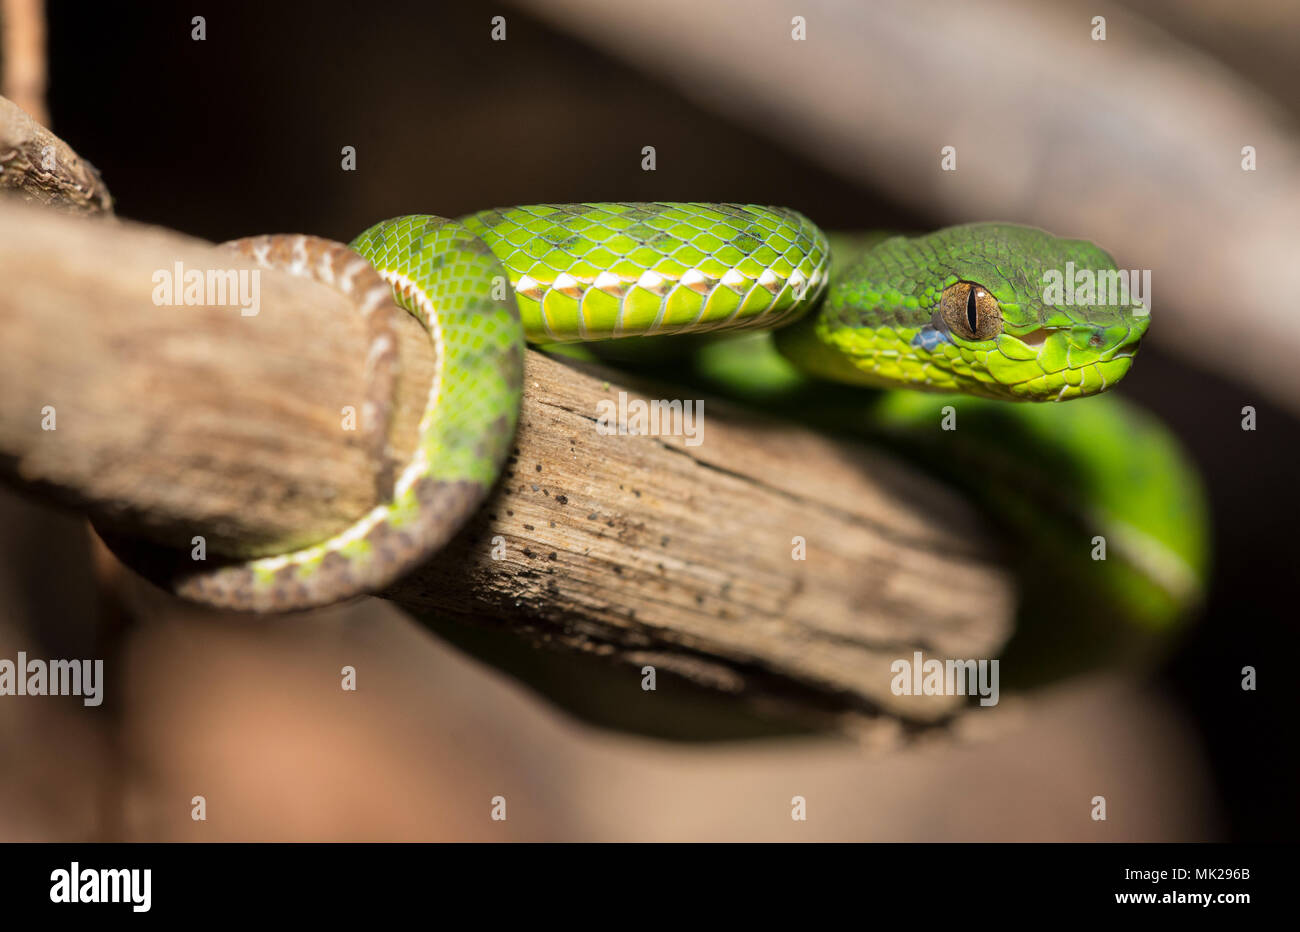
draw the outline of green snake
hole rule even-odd
[[[391,286],[395,302],[425,325],[439,357],[413,460],[402,469],[388,500],[342,533],[312,546],[185,573],[173,589],[208,604],[254,611],[299,609],[382,588],[438,551],[484,500],[504,466],[519,415],[525,343],[554,344],[738,330],[764,330],[763,340],[711,342],[702,357],[717,384],[760,399],[773,383],[819,385],[804,403],[820,412],[833,405],[825,391],[828,381],[881,389],[955,393],[941,396],[887,390],[871,404],[874,429],[903,440],[937,436],[942,401],[963,403],[974,417],[1013,418],[1013,430],[994,424],[971,460],[944,449],[927,455],[949,460],[958,481],[1000,456],[1014,469],[1044,450],[1060,452],[1073,481],[1060,487],[1096,501],[1067,503],[1092,526],[1123,528],[1135,556],[1128,565],[1148,589],[1130,599],[1147,616],[1160,621],[1188,600],[1204,564],[1198,528],[1169,526],[1196,490],[1190,487],[1150,494],[1160,481],[1130,482],[1134,458],[1095,454],[1148,438],[1142,467],[1187,472],[1157,428],[1114,406],[1066,417],[1066,407],[1008,406],[1003,401],[1056,402],[1093,396],[1114,387],[1128,371],[1150,320],[1141,310],[1116,302],[1053,306],[1044,301],[1045,274],[1068,267],[1113,273],[1112,257],[1087,241],[1059,238],[1031,227],[989,223],[956,226],[920,236],[835,241],[793,209],[718,203],[591,203],[524,206],[483,211],[455,220],[419,214],[386,220],[361,233],[350,246]],[[986,499],[1003,514],[1035,522],[1037,505],[1014,496]],[[299,242],[281,265],[311,266]],[[982,471],[971,484],[977,494],[984,483]]]

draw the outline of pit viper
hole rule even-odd
[[[904,442],[930,437],[929,453],[979,495],[992,469],[1010,469],[1010,496],[984,495],[989,507],[1026,528],[1036,522],[1040,499],[1022,497],[1023,487],[1039,481],[1085,524],[1113,532],[1132,579],[1119,584],[1138,614],[1161,622],[1190,599],[1204,565],[1203,540],[1196,516],[1181,518],[1198,495],[1178,452],[1152,421],[1117,405],[1085,407],[1127,374],[1150,320],[1142,307],[1096,299],[1054,304],[1045,299],[1045,281],[1069,268],[1101,275],[1118,271],[1110,255],[1092,243],[1006,223],[974,223],[914,236],[831,239],[798,211],[783,208],[717,203],[583,203],[489,209],[454,221],[430,215],[402,216],[373,225],[351,242],[350,260],[314,260],[302,243],[273,238],[244,244],[245,251],[297,270],[327,263],[330,283],[350,284],[368,262],[399,305],[425,325],[437,353],[437,369],[421,421],[416,455],[399,472],[387,500],[337,536],[288,553],[260,554],[221,566],[190,566],[172,588],[211,605],[254,611],[295,610],[382,588],[441,548],[487,497],[510,450],[521,399],[524,347],[650,336],[762,330],[762,340],[710,342],[704,364],[719,384],[761,399],[773,384],[801,383],[808,407],[829,409],[829,383],[853,385],[876,430]],[[937,440],[945,404],[956,403],[989,426],[958,435],[982,437],[972,458]],[[1089,399],[1072,415],[1073,405],[1008,404]]]

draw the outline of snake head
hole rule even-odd
[[[955,391],[1008,400],[1064,400],[1098,393],[1113,387],[1127,372],[1149,321],[1150,273],[1119,269],[1110,255],[1090,242],[1058,238],[1035,228],[987,223],[951,227],[917,238],[894,237],[862,252],[833,280],[822,313],[783,340],[797,353],[820,357],[812,366],[830,377],[874,385]],[[808,352],[814,338],[820,346]]]

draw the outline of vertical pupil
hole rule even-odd
[[[977,305],[975,292],[975,288],[969,288],[968,293],[966,307],[966,314],[969,327],[972,334],[978,332],[977,323]]]

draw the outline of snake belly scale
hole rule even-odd
[[[390,495],[351,528],[303,550],[206,567],[191,565],[172,573],[169,588],[202,603],[248,611],[282,611],[313,607],[384,587],[437,552],[483,502],[503,468],[517,426],[525,342],[558,343],[647,335],[778,327],[779,351],[812,375],[873,386],[951,391],[1015,400],[1061,400],[1106,390],[1125,373],[1147,324],[1145,317],[1122,308],[1051,308],[1041,302],[1040,272],[1072,261],[1079,267],[1114,269],[1109,256],[1091,244],[999,223],[956,227],[916,239],[892,238],[833,271],[826,234],[799,213],[783,208],[707,203],[590,203],[528,206],[483,211],[455,221],[422,214],[389,219],[364,231],[350,245],[388,285],[397,304],[424,324],[436,349],[437,365],[413,458],[400,469]],[[311,262],[276,261],[264,243],[266,263],[322,277]],[[381,332],[370,347],[378,366],[387,354]]]

